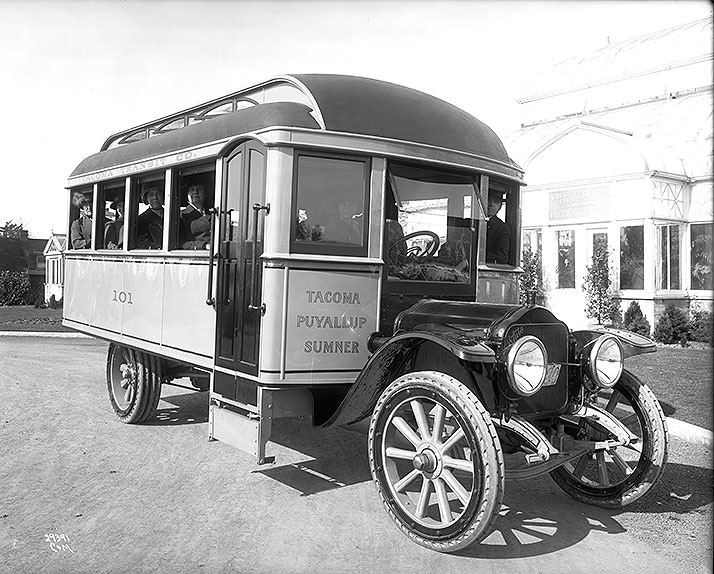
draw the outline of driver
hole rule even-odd
[[[503,202],[503,195],[499,192],[490,191],[488,200],[487,211],[487,221],[486,258],[486,263],[509,264],[511,233],[510,225],[504,222],[496,215],[501,209]]]

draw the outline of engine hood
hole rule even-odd
[[[515,323],[524,324],[561,323],[549,310],[543,307],[506,304],[494,304],[471,302],[446,301],[427,299],[418,302],[398,315],[395,321],[395,332],[416,330],[425,331],[443,332],[445,328],[462,334],[463,338],[471,338],[479,340],[487,339],[496,342],[501,342],[510,325]]]

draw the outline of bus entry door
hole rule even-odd
[[[214,392],[233,400],[255,404],[257,397],[256,385],[245,380],[239,381],[241,373],[256,376],[258,372],[260,323],[263,312],[261,294],[263,238],[264,220],[269,208],[265,203],[265,150],[253,142],[246,142],[238,147],[225,161],[224,176],[225,191],[222,195],[221,215],[219,229],[218,274],[216,305],[217,316],[216,327],[216,348]]]

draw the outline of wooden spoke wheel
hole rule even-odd
[[[404,533],[418,544],[437,551],[453,552],[483,538],[490,532],[502,502],[504,483],[503,458],[497,434],[488,414],[475,396],[465,385],[445,374],[430,371],[407,374],[394,381],[382,394],[375,407],[369,430],[369,452],[371,472],[386,511]]]
[[[668,435],[663,412],[656,398],[649,388],[625,369],[620,379],[612,389],[601,391],[596,398],[595,404],[613,414],[640,439],[636,442],[627,446],[591,451],[552,471],[551,476],[558,485],[573,498],[589,504],[611,508],[618,508],[631,503],[643,496],[655,483],[666,464],[668,447]],[[613,437],[585,420],[580,420],[577,438],[588,440],[603,441]]]

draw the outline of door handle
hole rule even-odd
[[[258,216],[259,212],[264,210],[267,216],[270,211],[270,204],[262,205],[258,203],[254,203],[252,207],[254,216],[253,221],[253,234],[252,257],[252,273],[251,290],[250,303],[247,309],[254,311],[260,311],[263,316],[265,313],[265,304],[258,305],[256,299],[257,295],[258,281],[257,258],[258,260],[257,250],[258,228]]]
[[[215,299],[213,296],[213,263],[215,255],[214,248],[215,221],[215,217],[218,212],[218,210],[214,207],[207,210],[209,211],[211,224],[210,227],[209,252],[209,257],[208,280],[206,304],[215,308]]]

